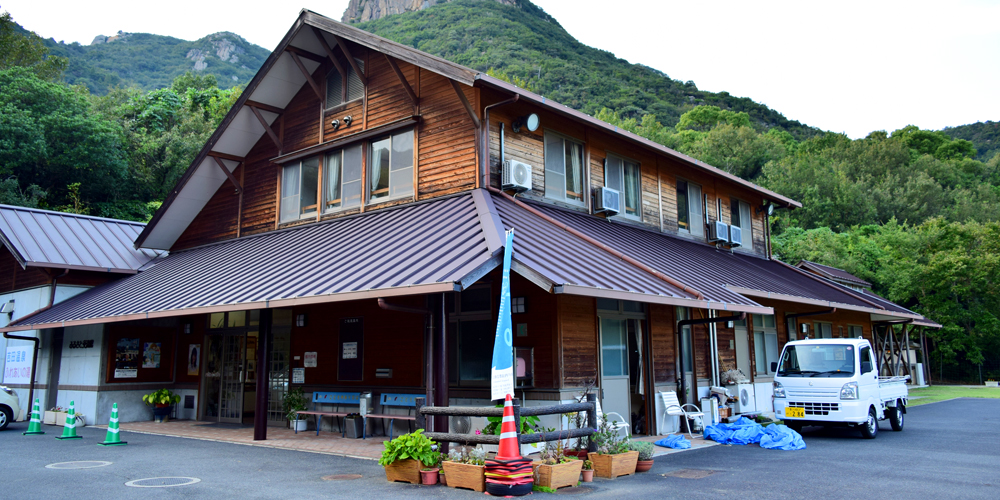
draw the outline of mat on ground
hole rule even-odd
[[[679,435],[670,435],[660,440],[654,442],[655,445],[675,449],[691,449],[691,443],[689,440],[678,434]]]
[[[715,441],[721,444],[742,445],[758,443],[764,448],[790,451],[804,449],[806,446],[800,434],[784,425],[774,424],[764,427],[754,421],[741,417],[737,422],[728,424],[724,423],[707,426],[704,431],[704,437]]]

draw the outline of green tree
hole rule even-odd
[[[5,12],[0,15],[0,70],[16,67],[28,68],[38,77],[44,80],[55,81],[60,79],[68,64],[68,58],[49,55],[42,38],[33,32],[20,32],[9,13]]]

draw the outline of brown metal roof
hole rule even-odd
[[[94,288],[18,322],[3,331],[57,327],[72,324],[101,323],[187,314],[262,308],[460,290],[499,264],[496,252],[491,252],[472,194],[464,195],[387,209],[219,243],[173,253],[154,266],[138,274]]]
[[[133,249],[133,242],[146,224],[136,222],[110,219],[6,205],[0,205],[0,237],[11,253],[23,267],[42,267],[110,272],[115,273],[134,273],[152,260],[165,255],[165,252]]]
[[[624,261],[516,205],[506,198],[494,194],[490,197],[505,228],[515,228],[513,264],[512,268],[545,289],[555,292],[667,304],[690,307],[772,314],[772,310],[710,281],[685,282],[703,294],[703,299],[672,285],[648,272]],[[607,233],[592,230],[588,224],[602,219],[546,206],[536,205],[545,213],[573,227],[595,235],[611,247],[627,254],[635,252],[635,245],[641,246],[650,242],[636,242],[635,237],[652,237],[654,233],[643,232],[635,233],[627,226],[609,224]],[[685,260],[677,265],[698,268],[700,263],[693,260]],[[661,269],[664,274],[678,279],[671,269]]]
[[[841,269],[805,260],[802,260],[798,265],[800,268],[812,271],[832,280],[845,282],[864,287],[872,287],[871,283]]]

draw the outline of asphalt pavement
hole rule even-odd
[[[1000,499],[1000,399],[961,399],[909,408],[903,432],[893,432],[885,421],[876,440],[863,440],[855,430],[806,428],[803,434],[808,449],[793,452],[766,450],[756,446],[718,446],[658,457],[651,472],[610,480],[600,480],[560,492],[595,498],[792,498],[902,498],[922,500],[940,498]],[[44,425],[45,436],[21,436],[28,424],[19,421],[0,433],[0,498],[34,499],[69,498],[127,499],[132,498],[361,498],[478,498],[480,494],[438,486],[428,487],[386,482],[383,470],[374,461],[227,443],[121,432],[128,445],[115,447],[96,446],[105,436],[103,429],[81,428],[83,439],[68,441],[54,439],[62,428]],[[165,477],[193,479],[159,479],[141,483],[159,486],[199,480],[186,485],[150,488],[126,487],[129,481]],[[81,469],[52,469],[46,465],[86,460],[99,467]]]

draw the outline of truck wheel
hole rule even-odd
[[[902,400],[897,400],[896,405],[889,413],[889,419],[893,431],[902,431],[904,424],[904,410]]]
[[[878,433],[878,419],[874,407],[870,407],[867,421],[861,425],[862,436],[866,439],[875,439]]]
[[[4,430],[13,419],[12,410],[6,406],[0,406],[0,430]]]

